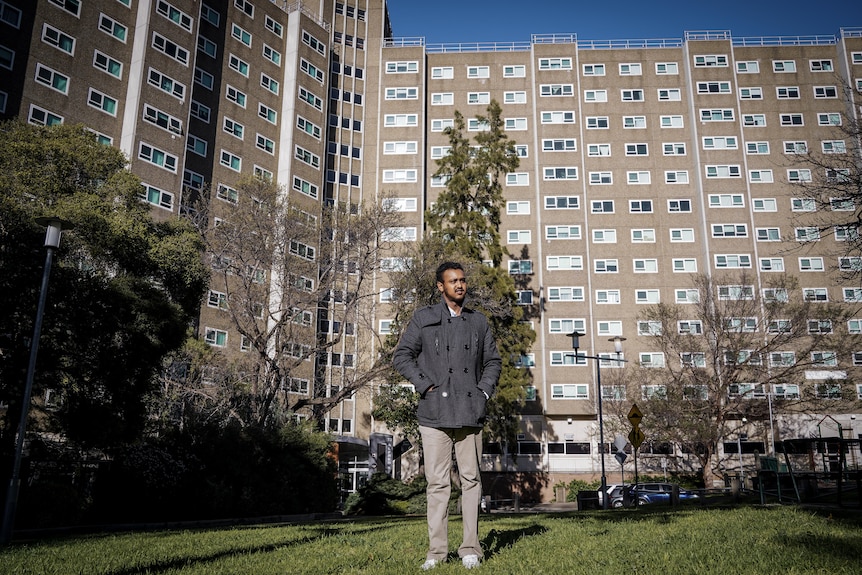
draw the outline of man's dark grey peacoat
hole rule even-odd
[[[393,356],[394,368],[413,384],[420,396],[417,416],[420,425],[443,429],[467,427],[483,427],[486,402],[494,393],[501,371],[502,363],[486,317],[482,313],[463,307],[460,316],[452,316],[443,300],[438,304],[421,308],[416,311],[402,336]]]

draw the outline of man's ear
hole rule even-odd
[[[442,293],[444,290],[444,284],[441,282],[437,282],[437,287],[438,291]]]

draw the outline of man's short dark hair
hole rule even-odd
[[[440,264],[436,271],[436,281],[439,283],[443,283],[443,275],[445,271],[454,269],[464,271],[462,264],[458,262],[448,261]]]

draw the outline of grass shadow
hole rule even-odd
[[[181,556],[123,568],[114,570],[106,571],[104,575],[137,575],[141,573],[156,574],[215,562],[225,558],[236,556],[275,552],[288,548],[307,544],[333,536],[343,534],[342,530],[337,528],[325,526],[314,530],[313,534],[307,536],[280,542],[263,545],[251,545],[233,548],[198,556]],[[390,525],[380,524],[362,529],[363,532],[389,530],[395,527]]]
[[[520,529],[500,530],[493,529],[483,538],[481,542],[486,560],[499,553],[502,549],[510,547],[525,537],[537,536],[549,530],[543,526],[534,524]]]

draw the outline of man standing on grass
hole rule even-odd
[[[437,288],[442,293],[441,303],[416,310],[393,355],[393,366],[413,384],[420,397],[417,415],[423,447],[427,485],[427,516],[429,536],[429,551],[421,569],[428,570],[447,560],[448,548],[448,507],[451,488],[450,478],[453,445],[462,491],[463,540],[458,552],[464,567],[471,569],[479,566],[482,552],[478,537],[478,521],[481,492],[480,464],[482,449],[482,430],[485,419],[486,402],[494,392],[502,369],[502,363],[486,317],[481,313],[464,307],[467,285],[463,266],[456,262],[445,262],[438,267],[436,274]]]

